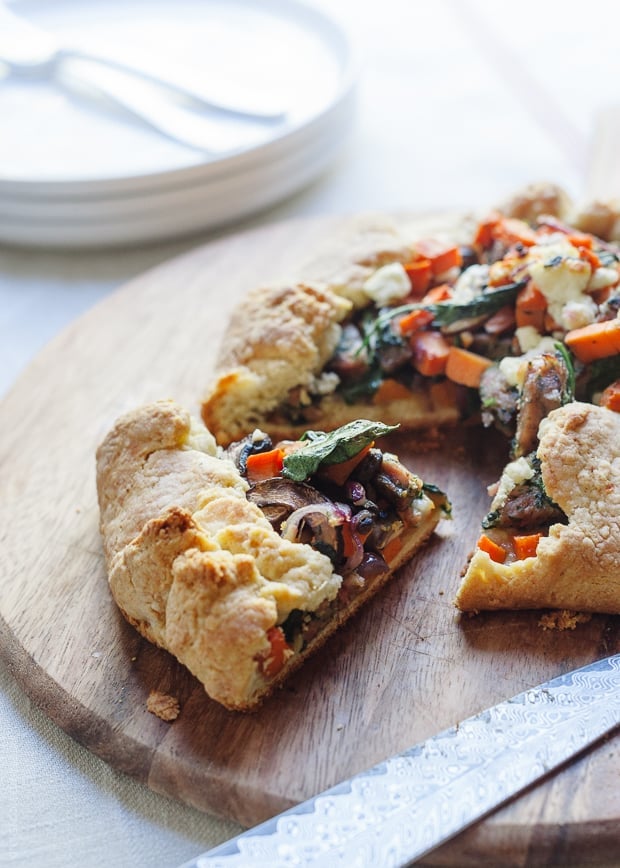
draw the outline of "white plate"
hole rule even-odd
[[[215,114],[210,119],[217,124],[239,124],[239,144],[217,158],[181,146],[127,118],[69,96],[54,85],[4,81],[0,90],[0,109],[3,131],[0,141],[0,194],[14,198],[42,199],[49,197],[108,196],[187,185],[221,175],[231,175],[297,149],[316,127],[328,125],[341,103],[351,96],[355,78],[351,46],[343,29],[316,9],[293,0],[159,0],[14,0],[9,7],[68,42],[158,72],[198,90],[201,80],[209,90],[265,94],[291,107],[282,122],[251,125]]]
[[[70,211],[63,216],[50,215],[47,219],[31,216],[5,217],[0,213],[0,238],[11,244],[45,247],[103,247],[150,241],[179,236],[201,229],[211,229],[257,212],[292,194],[308,184],[324,171],[340,149],[343,141],[343,135],[337,135],[314,146],[307,147],[263,169],[258,179],[252,171],[228,179],[197,185],[181,192],[172,190],[134,199],[126,210],[111,216],[108,212],[101,215],[72,216]]]
[[[296,148],[275,161],[268,161],[225,176],[196,180],[191,184],[175,187],[165,187],[117,196],[81,198],[57,197],[36,200],[28,197],[0,197],[0,221],[5,224],[12,222],[39,223],[51,223],[69,226],[84,221],[100,223],[115,219],[138,220],[155,212],[168,213],[174,220],[183,209],[192,207],[195,212],[199,206],[205,216],[218,216],[213,211],[215,201],[225,197],[229,200],[229,207],[236,207],[235,203],[252,194],[255,189],[268,188],[275,178],[281,177],[288,179],[294,190],[297,167],[314,161],[322,155],[330,159],[339,149],[349,133],[350,119],[347,113],[342,113],[337,124],[315,136],[308,137],[301,147]]]

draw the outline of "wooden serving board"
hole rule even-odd
[[[171,396],[196,412],[229,311],[249,288],[295,270],[295,265],[348,223],[344,217],[277,224],[213,242],[136,279],[82,317],[42,351],[0,406],[0,567],[0,650],[25,691],[61,727],[99,756],[156,790],[204,810],[252,825],[500,700],[620,648],[618,618],[598,616],[570,631],[543,630],[539,613],[499,613],[460,618],[452,603],[460,572],[474,544],[488,501],[486,485],[496,480],[506,457],[506,442],[472,427],[446,434],[440,451],[423,451],[415,437],[399,436],[392,446],[425,478],[450,491],[455,520],[443,523],[429,547],[303,668],[298,677],[255,714],[229,713],[208,699],[195,679],[169,655],[149,645],[122,619],[108,593],[98,532],[94,450],[119,413],[148,400]],[[570,864],[583,859],[606,861],[620,852],[620,738],[608,741],[435,853],[428,863],[455,865]],[[146,698],[153,688],[175,695],[182,709],[177,721],[167,724],[146,711]]]

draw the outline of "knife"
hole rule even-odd
[[[620,726],[620,654],[616,654],[527,690],[480,713],[339,784],[185,863],[181,868],[275,868],[297,866],[363,868],[410,865]]]

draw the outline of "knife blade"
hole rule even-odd
[[[477,714],[391,758],[331,788],[185,863],[181,868],[221,868],[298,866],[363,868],[410,865],[604,737],[620,726],[620,654],[616,654],[543,683]]]

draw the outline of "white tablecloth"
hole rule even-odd
[[[324,6],[347,21],[358,43],[362,63],[358,118],[355,132],[336,164],[307,190],[242,227],[295,216],[381,209],[392,211],[466,208],[493,203],[528,181],[552,178],[576,196],[581,196],[586,181],[590,139],[598,110],[620,99],[620,58],[616,27],[617,7],[613,0],[583,3],[546,0],[497,3],[490,0],[382,0],[381,4],[355,0],[324,0]],[[99,865],[171,868],[237,832],[238,826],[199,813],[153,793],[84,750],[33,706],[2,663],[0,667],[0,865],[15,866],[45,865],[49,868],[88,868]],[[0,393],[9,389],[29,360],[59,330],[102,297],[145,269],[209,239],[200,237],[117,252],[53,252],[0,248]]]

